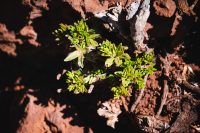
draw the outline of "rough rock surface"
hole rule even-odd
[[[62,1],[66,2],[71,5],[74,9],[80,13],[81,13],[82,17],[85,17],[85,14],[90,12],[91,13],[99,12],[100,11],[104,10],[108,8],[108,3],[109,5],[108,1],[105,1],[102,3],[101,4],[99,0],[75,0],[77,1],[71,0],[64,0]]]
[[[30,44],[35,46],[39,46],[39,43],[35,40],[37,40],[37,34],[34,30],[32,26],[25,26],[20,30],[19,34],[27,39],[23,39],[26,41]]]
[[[176,5],[174,1],[172,0],[155,0],[153,4],[154,10],[155,8],[155,13],[160,16],[168,17],[172,17],[176,9]]]
[[[30,8],[31,10],[29,13],[28,19],[29,18],[31,20],[33,20],[34,19],[42,16],[42,10],[48,10],[49,8],[47,2],[47,0],[38,0],[40,1],[36,0],[22,0],[22,4]]]
[[[120,4],[121,2],[121,5],[125,7],[131,4],[133,0],[119,0],[121,1],[111,0],[75,0],[77,1],[71,0],[63,0],[63,1],[68,3],[69,4],[77,11],[81,13],[82,17],[85,17],[87,13],[92,13],[94,14],[101,11],[107,10],[109,6],[116,5],[118,1]]]
[[[15,56],[17,55],[16,50],[16,45],[21,44],[22,44],[22,40],[16,38],[16,36],[14,32],[10,31],[8,31],[5,24],[1,24],[0,22],[0,51],[7,53],[9,55]]]
[[[23,97],[24,98],[20,101],[20,105],[22,105],[26,104],[26,101],[29,101],[27,105],[25,105],[24,113],[24,117],[19,121],[20,125],[17,130],[16,133],[60,133],[58,132],[67,133],[84,133],[84,127],[74,126],[69,123],[74,119],[72,117],[68,117],[64,118],[64,115],[62,111],[70,108],[65,105],[61,106],[60,104],[55,104],[54,101],[49,101],[47,106],[46,107],[39,104],[36,104],[37,99],[35,96],[28,94]],[[90,128],[89,132],[92,133],[92,131]]]

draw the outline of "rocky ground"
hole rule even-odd
[[[56,45],[52,32],[57,28],[60,23],[72,24],[81,18],[85,18],[90,27],[96,27],[103,36],[113,41],[120,41],[128,43],[127,38],[122,36],[120,32],[111,31],[108,24],[100,19],[95,17],[96,13],[107,10],[111,7],[117,5],[118,0],[61,0],[22,0],[18,1],[6,0],[2,0],[0,6],[0,101],[0,132],[35,133],[98,133],[107,132],[112,133],[152,132],[183,133],[200,132],[200,128],[199,109],[200,101],[199,97],[200,93],[200,53],[200,22],[199,18],[200,14],[200,2],[197,0],[152,0],[150,3],[150,15],[145,26],[145,31],[149,35],[148,46],[155,49],[157,71],[152,75],[148,77],[144,93],[136,107],[132,108],[140,94],[140,91],[134,91],[132,97],[123,97],[118,100],[113,100],[105,96],[105,92],[100,89],[96,90],[91,94],[74,95],[67,93],[57,93],[57,90],[66,88],[65,82],[61,77],[61,80],[57,80],[59,75],[67,67],[63,60],[66,56],[67,52],[66,46],[60,45]],[[116,124],[114,129],[106,125],[106,119],[97,114],[99,103],[109,100],[113,103],[119,103],[122,113],[118,116],[119,120]],[[133,3],[139,0],[119,0],[124,10]],[[122,30],[126,35],[130,33],[129,25],[122,20]],[[99,84],[99,89],[105,87]]]

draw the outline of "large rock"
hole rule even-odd
[[[18,106],[19,108],[23,108],[24,104],[25,106],[23,115],[23,119],[22,117],[19,122],[19,126],[17,128],[16,133],[61,133],[59,132],[66,133],[84,133],[84,128],[85,127],[72,124],[70,123],[74,120],[73,115],[67,116],[69,117],[64,117],[64,115],[63,111],[70,110],[74,110],[69,106],[57,104],[52,100],[48,100],[48,105],[46,106],[39,104],[37,104],[38,99],[34,96],[30,94],[25,94],[21,100],[19,101]],[[16,113],[16,105],[12,110]],[[88,129],[90,133],[92,133],[92,129]],[[13,113],[14,115],[14,112],[10,112]],[[20,110],[21,109],[17,109],[18,110]]]

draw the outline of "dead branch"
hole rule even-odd
[[[166,77],[169,77],[169,72],[170,74],[169,70],[171,63],[168,59],[167,61],[167,57],[165,58],[164,58],[161,56],[159,56],[159,58],[162,64],[161,69],[162,67],[163,73]]]
[[[164,83],[163,93],[160,106],[156,115],[157,117],[161,114],[163,107],[165,104],[167,99],[168,91],[168,83],[166,79],[165,78]]]
[[[136,100],[131,107],[131,108],[130,112],[134,112],[136,107],[140,101],[144,93],[145,87],[141,89],[139,95]],[[144,78],[145,86],[147,81],[148,76],[147,74]]]
[[[185,64],[182,74],[183,78],[181,83],[190,91],[193,92],[200,94],[200,87],[199,86],[191,85],[186,79],[186,75],[187,71],[192,72],[194,71],[192,70],[188,70],[190,69],[192,68],[190,68],[186,65]]]
[[[200,94],[200,87],[198,86],[196,86],[192,85],[185,80],[183,80],[182,83],[186,88],[187,86],[187,89],[193,92]]]
[[[150,0],[143,0],[141,4],[140,3],[141,2],[136,1],[136,3],[131,4],[131,11],[128,11],[127,18],[126,17],[127,21],[129,19],[130,23],[131,37],[134,42],[134,44],[137,50],[142,51],[146,49],[147,47],[147,45],[143,43],[145,39],[148,40],[148,36],[146,32],[144,30],[148,17],[149,19],[150,11]],[[140,4],[140,8],[139,5],[139,3]],[[138,14],[135,14],[136,13]]]
[[[171,62],[168,61],[167,56],[165,57],[167,58],[164,58],[160,56],[159,57],[159,58],[162,64],[161,68],[163,69],[163,75],[165,76],[163,90],[163,94],[161,99],[161,103],[157,113],[156,115],[157,117],[161,114],[163,107],[165,104],[167,100],[168,90],[168,82],[166,78],[167,77],[169,77],[169,72],[170,74],[169,70]]]
[[[190,9],[194,9],[194,8],[198,2],[200,0],[195,0],[194,2],[190,7]]]
[[[181,108],[182,108],[178,115],[176,120],[171,126],[168,131],[165,132],[168,133],[187,133],[191,132],[190,127],[190,125],[198,119],[198,110],[197,112],[196,108],[198,104],[194,101],[192,99],[194,98],[190,97],[186,97],[185,99],[182,99],[182,103]]]
[[[196,5],[198,2],[198,0],[195,0],[191,6],[189,6],[188,1],[189,0],[178,0],[177,3],[180,10],[184,13],[190,16],[195,16],[196,14],[193,10],[193,9]]]

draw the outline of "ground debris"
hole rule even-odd
[[[97,112],[99,115],[104,117],[107,118],[107,125],[113,127],[111,128],[115,128],[115,123],[118,122],[118,115],[121,114],[122,111],[121,111],[120,107],[117,102],[105,101],[107,102],[102,103],[102,107],[100,107],[97,111]]]
[[[138,115],[136,118],[137,121],[141,129],[146,132],[151,133],[158,133],[165,130],[171,126],[168,123],[168,121],[156,118],[157,117],[152,116]]]
[[[190,131],[190,125],[198,119],[198,113],[196,109],[197,105],[197,104],[192,97],[187,97],[183,99],[182,100],[182,107],[176,120],[172,125],[168,131],[166,132],[169,133],[176,133],[174,132],[183,133],[189,133]]]

